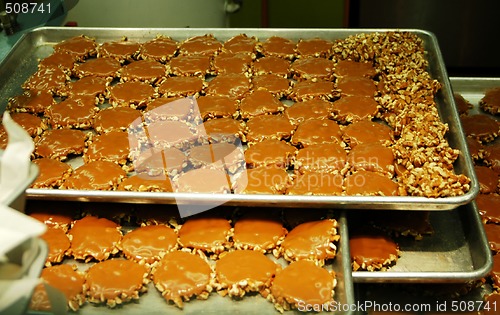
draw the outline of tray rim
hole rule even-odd
[[[438,198],[433,198],[410,196],[319,196],[261,195],[244,195],[232,194],[232,198],[228,205],[249,204],[264,204],[268,206],[301,207],[324,207],[344,209],[351,208],[361,209],[360,208],[404,210],[427,210],[431,211],[452,210],[473,200],[480,190],[474,173],[471,169],[472,163],[469,158],[464,158],[464,165],[466,175],[471,179],[471,185],[469,191],[463,195]],[[253,36],[260,36],[257,34],[268,34],[277,35],[290,32],[297,33],[297,36],[320,33],[340,33],[347,36],[362,33],[391,32],[397,31],[414,33],[425,37],[429,42],[425,45],[432,48],[437,62],[437,69],[439,73],[439,79],[443,85],[442,89],[445,94],[451,95],[451,86],[445,69],[442,55],[435,35],[427,30],[413,29],[372,28],[352,29],[338,29],[316,28],[306,29],[282,28],[276,29],[242,28],[122,28],[80,27],[71,28],[63,27],[38,27],[24,34],[0,63],[0,71],[23,42],[33,38],[37,33],[63,31],[77,35],[86,32],[88,36],[93,36],[92,32],[107,32],[111,31],[120,32],[148,32],[153,35],[169,32],[183,32],[194,35],[204,33],[229,33],[233,35],[243,33]],[[45,198],[63,200],[101,201],[116,202],[132,202],[139,203],[149,201],[155,203],[173,204],[178,200],[184,201],[209,202],[228,198],[224,195],[220,196],[210,194],[178,193],[142,193],[131,192],[119,193],[115,191],[69,191],[28,188],[26,198],[35,199]],[[465,156],[469,156],[461,126],[458,120],[457,129],[460,149]],[[451,109],[458,118],[458,113],[455,108]],[[454,100],[450,99],[451,104],[454,104]]]

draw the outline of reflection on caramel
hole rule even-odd
[[[123,62],[127,60],[130,61],[138,54],[141,44],[136,42],[125,40],[119,41],[111,41],[105,42],[100,45],[97,50],[98,54],[98,57],[111,57]]]
[[[261,215],[249,215],[237,220],[234,226],[234,233],[233,238],[235,247],[238,249],[249,249],[258,250],[264,252],[275,248],[283,239],[287,233],[287,231],[283,226],[280,220],[275,219]]]
[[[164,62],[168,60],[173,57],[176,52],[178,47],[178,43],[172,39],[168,37],[162,36],[158,37],[142,44],[140,50],[140,57],[147,60],[150,59],[159,61]]]
[[[270,92],[263,90],[256,90],[249,94],[242,99],[239,106],[241,118],[245,119],[260,115],[269,114],[275,114],[280,112],[284,110],[284,104],[279,100],[273,96]]]
[[[66,85],[64,93],[71,97],[77,95],[90,96],[95,97],[99,97],[103,99],[105,94],[107,93],[107,88],[108,82],[106,78],[93,76],[87,76],[89,77],[84,77],[74,82],[71,82]]]
[[[327,58],[330,56],[333,44],[332,41],[320,38],[312,38],[310,39],[300,39],[296,47],[296,51],[299,57],[318,57]]]
[[[259,252],[251,250],[235,250],[237,251],[228,252],[218,260],[217,260],[215,269],[217,281],[225,287],[231,287],[232,285],[245,286],[240,284],[243,281],[247,281],[251,291],[261,290],[270,285],[271,281],[274,277],[278,269],[278,265],[263,254]]]
[[[287,108],[284,112],[285,116],[294,124],[299,124],[307,120],[312,119],[328,119],[330,115],[332,103],[327,101],[321,100],[306,100],[308,101],[298,102]]]
[[[496,223],[500,223],[500,196],[495,194],[480,194],[476,197],[475,201],[479,211],[483,218],[488,222]]]
[[[394,196],[398,195],[398,184],[396,183],[386,176],[373,172],[361,170],[347,176],[345,183],[346,191],[347,195],[371,195]]]
[[[8,109],[15,112],[26,112],[30,113],[39,114],[44,113],[45,111],[50,105],[55,104],[55,100],[54,100],[52,95],[46,91],[32,91],[28,90],[21,94],[13,97],[9,100]]]
[[[186,55],[193,54],[212,55],[221,49],[222,43],[217,40],[212,34],[205,34],[207,35],[196,36],[189,38],[180,44],[179,49],[179,53]]]
[[[348,162],[352,171],[363,170],[377,172],[391,176],[394,175],[394,155],[392,149],[374,141],[373,143],[363,143],[356,146],[348,153]]]
[[[73,269],[70,265],[63,264],[61,265],[53,266],[43,269],[40,277],[45,283],[63,293],[66,298],[69,308],[74,311],[77,311],[79,307],[84,303],[85,298],[83,294],[83,286],[85,281],[85,277]],[[51,305],[47,293],[43,284],[39,284],[34,290],[29,307],[31,310],[40,311],[51,311]]]
[[[30,203],[27,208],[27,211],[33,210],[29,215],[34,218],[50,227],[55,228],[60,228],[64,230],[67,230],[70,224],[73,220],[72,216],[67,214],[63,214],[52,210],[47,210],[47,206],[42,205],[42,209],[37,208],[33,209],[33,207]],[[56,204],[59,206],[61,204]]]
[[[99,108],[95,106],[95,102],[93,97],[86,96],[84,97],[75,96],[74,98],[69,98],[57,104],[51,105],[46,112],[46,116],[49,118],[49,122],[52,128],[71,128],[88,129],[92,127],[93,119]]]
[[[491,141],[497,137],[500,129],[500,125],[495,119],[490,116],[481,114],[474,115],[470,115],[461,117],[462,126],[466,135],[477,139],[481,141]]]
[[[475,165],[474,168],[480,187],[480,192],[485,194],[492,193],[496,192],[498,190],[499,182],[499,175],[493,170],[487,166],[483,166]]]
[[[122,237],[122,235],[117,224],[107,219],[90,216],[85,217],[76,221],[68,233],[71,241],[71,245],[68,254],[72,255],[75,259],[81,259],[89,261],[93,258],[99,261],[107,259],[110,255],[118,252],[116,247]]]
[[[340,127],[335,121],[327,119],[308,119],[299,124],[291,140],[291,144],[299,146],[306,147],[313,145],[323,144],[330,143],[341,143],[341,132]]]
[[[379,110],[379,105],[373,98],[356,95],[349,96],[343,97],[333,103],[332,111],[336,119],[345,122],[355,122],[360,120],[369,119],[373,118]]]
[[[268,56],[276,56],[289,59],[293,58],[295,54],[296,43],[289,39],[283,37],[277,36],[272,36],[268,38],[263,42],[259,43],[258,49],[263,55]]]
[[[335,277],[325,269],[319,267],[309,260],[302,260],[293,262],[276,275],[271,287],[271,293],[277,304],[282,305],[290,304],[291,307],[297,308],[299,304],[306,305],[321,305],[333,301],[334,290],[336,283]]]
[[[267,139],[249,146],[245,152],[245,159],[247,166],[254,168],[254,167],[265,166],[274,166],[286,168],[292,164],[295,158],[296,152],[296,148],[291,145],[287,142],[275,139]]]
[[[98,58],[86,60],[84,63],[79,64],[75,66],[75,72],[78,77],[92,76],[108,78],[117,76],[118,71],[121,67],[120,62],[115,59],[108,57]]]
[[[129,107],[112,107],[99,111],[96,115],[94,119],[94,129],[100,133],[107,132],[113,130],[121,130],[126,131],[131,126],[132,122],[138,120],[142,115],[140,111]]]
[[[66,253],[70,246],[70,241],[63,229],[57,228],[52,227],[47,229],[45,233],[40,236],[47,244],[48,248],[48,252],[46,260],[46,265],[50,265],[52,263],[58,263],[62,261]]]
[[[60,52],[55,52],[49,56],[41,60],[38,65],[39,68],[52,68],[56,67],[60,68],[65,71],[72,71],[76,61],[77,57],[73,54],[63,51],[58,51]]]
[[[54,45],[54,50],[57,52],[67,52],[75,55],[81,58],[93,55],[95,55],[97,45],[93,39],[83,35],[82,35],[64,40]]]
[[[146,105],[147,101],[154,97],[155,93],[154,88],[150,85],[146,83],[138,81],[131,81],[127,82],[120,83],[110,88],[110,100],[111,104],[121,106],[126,106],[131,105],[131,107],[141,107]]]
[[[120,77],[124,80],[136,80],[145,81],[151,83],[155,82],[166,75],[166,67],[158,61],[150,60],[137,60],[139,61],[134,61],[122,67],[120,71]]]
[[[325,219],[325,220],[306,222],[295,227],[290,231],[281,245],[281,249],[286,259],[290,261],[306,259],[310,259],[323,261],[327,259],[331,259],[335,257],[336,253],[336,246],[332,243],[338,240],[339,236],[337,234],[337,222],[332,219]]]
[[[65,159],[70,154],[81,154],[84,148],[86,136],[83,131],[72,129],[53,129],[44,132],[39,141],[35,145],[35,154],[40,157],[44,157],[60,159]]]
[[[296,160],[295,169],[299,170],[302,173],[306,171],[325,171],[329,172],[338,171],[342,171],[346,165],[347,155],[346,151],[337,143],[327,143],[311,145],[299,150]]]
[[[253,90],[264,90],[270,92],[278,97],[282,97],[289,94],[291,89],[290,86],[290,82],[288,79],[278,75],[272,74],[264,74],[258,75],[252,77]]]
[[[208,95],[206,96],[202,96],[197,99],[198,108],[202,118],[204,120],[211,118],[232,117],[235,113],[238,107],[238,103],[236,99],[226,96]]]
[[[126,175],[125,171],[118,165],[112,162],[106,161],[92,161],[81,166],[76,169],[67,180],[63,183],[62,187],[65,189],[94,190],[109,190],[117,187],[117,185]]]
[[[340,60],[336,66],[335,71],[338,76],[347,77],[364,77],[371,78],[376,75],[376,71],[374,68],[372,63],[366,62],[360,62],[349,60]]]
[[[369,120],[361,120],[353,123],[347,126],[343,131],[342,139],[347,143],[348,143],[351,148],[354,148],[357,144],[366,143],[373,143],[377,142],[382,143],[386,143],[391,141],[393,137],[393,133],[390,127],[381,123],[377,123]]]
[[[294,79],[300,80],[305,79],[328,80],[332,79],[334,67],[334,62],[331,60],[323,58],[315,58],[311,57],[309,58],[303,58],[297,59],[292,63],[291,67],[291,71],[293,74]]]
[[[343,77],[338,80],[337,86],[341,91],[342,96],[351,96],[351,95],[367,97],[374,97],[377,93],[377,88],[373,80],[363,77]]]
[[[208,95],[212,95],[225,96],[240,99],[247,93],[248,93],[251,87],[250,79],[245,76],[245,75],[237,73],[228,73],[219,75],[209,82],[205,92]]]
[[[213,63],[214,68],[217,73],[245,73],[249,71],[252,60],[252,56],[247,53],[241,53],[235,54],[233,53],[223,52],[215,56]]]
[[[53,94],[58,92],[65,85],[68,78],[64,71],[59,68],[42,68],[36,72],[32,75],[23,83],[22,88],[27,90],[42,91],[46,91]]]
[[[261,115],[249,119],[246,125],[247,127],[247,135],[246,135],[248,142],[256,142],[261,141],[265,139],[273,139],[284,140],[289,138],[295,128],[284,115]]]
[[[218,252],[220,248],[223,252],[224,247],[228,245],[228,241],[231,231],[231,227],[229,221],[223,218],[209,217],[208,218],[202,217],[192,217],[185,222],[181,227],[179,231],[179,243],[184,247],[204,250],[210,252]]]
[[[40,135],[43,131],[47,129],[47,127],[40,117],[33,115],[29,113],[25,113],[19,112],[21,113],[11,113],[11,117],[13,121],[20,125],[23,129],[27,131],[29,135],[33,137]]]
[[[284,168],[278,168],[274,166],[263,166],[258,168],[248,169],[242,174],[242,178],[247,181],[246,185],[236,184],[235,192],[245,194],[284,194],[288,187],[291,185],[292,179]]]
[[[169,64],[171,72],[175,75],[184,76],[203,76],[210,72],[211,64],[211,60],[210,56],[202,55],[181,55],[174,57],[170,60]]]
[[[326,173],[322,172],[307,171],[304,173],[299,173],[293,182],[293,186],[287,191],[287,194],[294,195],[340,195],[343,191],[343,176],[339,174]]]
[[[176,96],[189,96],[198,95],[203,90],[204,86],[204,82],[202,78],[198,77],[188,77],[169,77],[159,86],[158,91],[165,96],[169,97]]]
[[[84,161],[87,162],[98,160],[109,161],[124,165],[128,160],[130,153],[128,133],[120,130],[115,130],[104,134],[98,135],[93,137],[91,142],[87,144],[87,147],[83,156]]]
[[[233,53],[246,53],[250,54],[254,53],[256,47],[257,41],[256,37],[250,37],[245,34],[240,34],[233,37],[226,41],[223,45],[223,50]]]
[[[258,75],[267,74],[273,74],[281,76],[285,78],[289,76],[289,74],[291,63],[290,61],[285,59],[279,58],[275,56],[266,56],[261,58],[260,58],[255,61],[252,66],[254,74]]]
[[[119,185],[117,189],[119,190],[134,191],[145,192],[143,191],[152,192],[173,192],[170,178],[165,175],[160,175],[154,176],[144,173],[140,174],[133,175],[123,180]]]
[[[139,298],[139,292],[146,290],[143,288],[145,279],[148,273],[146,267],[130,260],[112,259],[96,263],[87,270],[86,286],[90,302],[97,303],[105,302],[112,308],[115,304],[116,300],[118,299],[124,302]]]
[[[360,268],[370,270],[379,269],[389,264],[398,258],[398,245],[393,240],[386,236],[379,234],[356,234],[350,236],[349,242],[350,246],[351,258],[355,270]]]
[[[181,251],[174,251],[166,254],[152,272],[153,276],[153,281],[156,287],[167,301],[174,301],[178,307],[183,308],[183,299],[186,300],[193,296],[198,296],[198,298],[207,298],[208,294],[211,290],[210,284],[212,271],[209,264],[203,259],[196,255]]]
[[[120,248],[126,257],[137,262],[144,262],[148,264],[151,264],[159,260],[162,255],[175,249],[177,244],[177,235],[174,230],[164,225],[152,225],[148,226],[145,226],[132,230],[123,237],[119,245]]]
[[[315,98],[318,99],[329,100],[333,98],[336,93],[334,90],[334,83],[330,81],[321,81],[305,80],[296,83],[293,87],[290,96],[294,101],[302,101]]]
[[[230,193],[232,187],[230,179],[220,162],[217,164],[218,168],[208,168],[210,167],[196,169],[192,169],[180,174],[176,181],[176,192],[199,193]]]

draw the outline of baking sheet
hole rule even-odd
[[[444,87],[436,94],[436,100],[442,120],[450,126],[448,140],[451,146],[458,149],[462,152],[455,164],[455,172],[471,177],[471,190],[462,196],[439,198],[411,197],[403,196],[383,196],[379,197],[365,196],[300,196],[278,195],[235,195],[225,204],[235,206],[240,205],[253,206],[308,207],[384,209],[411,210],[450,210],[471,201],[478,192],[479,188],[468,152],[456,109],[455,109],[450,86],[440,51],[435,36],[431,33],[419,30],[400,30],[414,32],[424,40],[430,67],[429,71],[432,77],[440,81]],[[360,33],[391,31],[386,29],[203,29],[148,29],[126,28],[57,28],[46,27],[36,29],[24,35],[7,56],[0,65],[0,99],[5,100],[0,109],[4,110],[8,98],[22,92],[20,85],[35,71],[38,59],[48,56],[52,51],[52,45],[65,39],[82,34],[94,37],[100,42],[119,39],[125,35],[131,40],[143,42],[162,34],[177,40],[183,40],[192,36],[210,33],[220,40],[226,40],[237,34],[245,33],[250,36],[255,36],[261,40],[273,35],[286,37],[294,40],[318,37],[334,40]],[[27,197],[33,199],[44,199],[141,203],[184,204],[218,204],[228,199],[225,195],[181,193],[157,193],[102,191],[83,191],[40,189],[27,189]]]
[[[77,313],[82,315],[109,314],[146,314],[150,315],[171,314],[266,314],[281,314],[274,308],[274,304],[259,295],[246,295],[242,300],[234,300],[228,297],[223,297],[213,291],[207,300],[199,300],[193,299],[185,304],[182,310],[173,305],[166,302],[152,282],[150,282],[146,293],[142,294],[137,302],[126,303],[112,310],[104,305],[97,306],[87,302]],[[348,246],[347,225],[345,214],[340,214],[337,219],[339,224],[338,232],[341,237],[337,245],[337,251],[336,258],[326,263],[324,268],[335,272],[337,281],[334,298],[336,305],[353,305],[355,301]],[[85,271],[94,263],[84,263],[67,258],[63,263],[76,265],[80,271]],[[351,310],[342,310],[334,312],[330,311],[326,312],[314,313],[321,314],[350,315],[355,313]],[[277,260],[270,253],[267,257],[286,267],[286,263],[282,257]],[[288,314],[308,314],[297,310],[284,312]],[[49,314],[46,312],[41,312],[29,311],[28,314]],[[123,227],[128,230],[134,227]]]

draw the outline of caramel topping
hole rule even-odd
[[[294,129],[294,127],[287,118],[281,115],[260,115],[262,116],[257,116],[251,119],[247,122],[247,140],[250,142],[256,142],[261,141],[265,139],[289,139]]]
[[[491,293],[485,297],[485,305],[489,305],[491,307],[483,309],[482,312],[483,315],[493,315],[497,314],[497,310],[496,307],[500,302],[500,294],[496,293]]]
[[[56,187],[60,185],[66,177],[70,174],[72,170],[71,166],[67,164],[54,159],[46,158],[42,158],[33,160],[33,163],[37,165],[39,170],[38,176],[32,185],[32,187],[37,188],[41,188]]]
[[[478,209],[480,213],[487,221],[495,223],[500,223],[500,196],[493,194],[479,194],[475,199]]]
[[[73,98],[67,99],[57,104],[51,105],[45,114],[50,118],[50,123],[52,128],[71,127],[82,129],[87,129],[92,127],[93,119],[98,110],[94,103],[94,99],[88,97],[81,98]]]
[[[12,120],[18,124],[29,133],[31,137],[41,134],[43,130],[47,129],[47,126],[45,125],[40,117],[27,113],[12,113],[11,116]]]
[[[122,130],[124,131],[129,129],[129,127],[133,127],[133,121],[140,121],[142,116],[141,112],[135,109],[128,107],[111,107],[106,109],[99,111],[96,115],[94,119],[94,126],[97,132],[108,132],[112,130]]]
[[[293,62],[291,66],[291,70],[294,74],[294,79],[315,79],[328,80],[332,78],[333,74],[334,62],[331,60],[323,58],[303,58],[297,59]]]
[[[76,59],[76,55],[63,51],[55,52],[49,56],[41,60],[38,65],[39,68],[53,68],[55,67],[60,68],[66,71],[70,71],[73,69]]]
[[[265,256],[263,253],[251,250],[237,250],[228,253],[219,259],[216,263],[215,271],[218,282],[224,285],[230,286],[234,284],[238,284],[242,281],[247,281],[251,284],[270,284],[270,283],[277,271],[278,265]]]
[[[212,34],[206,34],[208,35],[197,36],[189,38],[180,45],[179,50],[180,53],[185,55],[192,54],[212,55],[221,49],[222,43],[217,40]]]
[[[479,114],[475,114],[477,115],[472,115],[461,117],[462,126],[466,135],[476,138],[480,140],[487,140],[491,141],[498,135],[500,128],[499,123],[493,118],[487,115]]]
[[[136,81],[131,81],[120,83],[110,88],[110,100],[113,104],[120,105],[125,105],[134,104],[138,106],[146,105],[144,104],[155,95],[155,91],[153,87],[147,83]]]
[[[141,45],[138,43],[131,41],[124,40],[122,41],[117,41],[105,42],[101,44],[98,48],[98,56],[103,57],[107,56],[115,58],[121,61],[130,60],[138,53]]]
[[[23,83],[22,88],[25,89],[39,91],[46,91],[50,93],[54,93],[57,92],[65,85],[68,78],[64,71],[59,68],[42,68],[36,72],[31,76]]]
[[[172,148],[167,148],[160,151],[142,151],[140,156],[134,161],[136,173],[146,173],[152,176],[156,176],[160,174],[170,174],[175,175],[187,165],[187,157],[183,152],[176,148],[170,147]]]
[[[375,96],[377,92],[377,88],[373,80],[363,77],[345,77],[340,79],[339,79],[337,83],[337,87],[341,90],[342,96],[356,96],[371,97]]]
[[[75,67],[75,71],[79,77],[90,76],[104,77],[106,78],[111,77],[115,77],[118,71],[121,67],[120,62],[115,59],[109,57],[100,58],[90,59],[83,63],[79,64]]]
[[[147,59],[151,59],[163,62],[169,60],[176,52],[178,47],[178,43],[170,38],[161,36],[154,39],[144,43],[141,45],[140,54],[142,58]]]
[[[212,95],[225,96],[240,99],[247,93],[248,93],[251,87],[250,79],[248,79],[245,75],[241,74],[221,74],[209,82],[207,87],[205,91],[207,95]]]
[[[83,165],[76,169],[73,173],[62,185],[65,189],[76,189],[105,190],[115,188],[119,181],[126,176],[125,171],[115,163],[107,161],[93,161]]]
[[[153,280],[157,288],[161,288],[162,294],[167,301],[176,300],[182,297],[188,298],[194,295],[199,295],[206,291],[210,282],[212,269],[208,263],[198,256],[182,251],[174,251],[166,254],[155,268],[153,272]]]
[[[341,143],[341,134],[340,127],[335,121],[327,119],[310,119],[300,123],[291,140],[291,144],[296,145],[300,145],[304,147],[317,144],[334,143]]]
[[[283,194],[290,185],[291,183],[291,179],[285,169],[281,168],[263,166],[256,168],[246,170],[246,177],[244,174],[240,180],[244,179],[247,181],[246,185],[237,185],[236,190],[237,193],[250,194]]]
[[[198,77],[169,77],[159,86],[158,91],[163,94],[169,97],[174,96],[188,96],[200,94],[204,86],[204,82],[202,78]]]
[[[94,40],[88,37],[81,35],[68,39],[56,44],[53,49],[57,52],[62,51],[74,54],[80,57],[84,57],[95,54],[96,49],[97,45]]]
[[[282,250],[293,260],[308,259],[317,259],[322,260],[334,258],[335,254],[335,246],[332,247],[332,242],[338,239],[336,227],[337,227],[337,221],[330,219],[317,221],[306,222],[297,226],[290,231],[281,245]]]
[[[146,267],[132,261],[128,260],[111,259],[97,263],[89,268],[87,272],[86,286],[88,286],[88,294],[91,298],[108,301],[118,298],[124,298],[124,300],[129,300],[138,295],[142,288],[145,277],[148,273]]]
[[[350,151],[348,155],[348,161],[353,171],[360,170],[372,171],[392,175],[394,174],[394,155],[391,148],[389,148],[379,143],[375,142],[373,143],[367,143],[359,144]]]
[[[204,168],[194,169],[184,172],[177,178],[176,183],[177,184],[176,191],[179,192],[206,193],[231,193],[231,184],[230,179],[224,169],[223,170],[221,165],[219,168]]]
[[[238,54],[223,52],[214,57],[214,66],[215,70],[219,73],[244,73],[248,71],[250,67],[252,60],[252,56],[247,53],[238,53]]]
[[[76,95],[91,96],[95,97],[99,96],[103,97],[107,93],[107,89],[108,81],[102,77],[88,76],[81,79],[77,81],[68,83],[66,87],[70,96]]]
[[[500,145],[495,143],[496,144],[488,145],[490,146],[485,146],[486,157],[485,159],[488,163],[492,169],[498,172],[500,171]]]
[[[367,143],[373,143],[377,142],[382,143],[386,143],[392,141],[393,133],[390,127],[382,124],[367,120],[361,120],[353,123],[347,126],[343,131],[343,138],[345,142],[349,144],[352,149],[358,144]]]
[[[287,233],[287,231],[279,220],[254,215],[241,218],[235,223],[233,239],[237,248],[241,248],[258,249],[264,251],[275,248],[279,242],[281,242]]]
[[[182,120],[186,121],[193,113],[195,108],[195,105],[193,100],[189,98],[175,97],[161,97],[152,101],[147,104],[147,108],[144,114],[146,121],[150,122],[160,120]]]
[[[156,121],[146,126],[148,136],[151,141],[163,144],[168,147],[177,145],[187,141],[190,142],[195,141],[197,136],[195,131],[191,130],[190,126],[186,123],[181,121],[176,121],[167,120],[163,121]]]
[[[499,184],[499,174],[494,171],[490,168],[485,166],[479,166],[475,165],[474,169],[479,182],[480,188],[480,192],[485,194],[490,193],[497,192]]]
[[[343,183],[344,179],[342,175],[328,173],[308,171],[302,174],[298,174],[294,181],[294,185],[289,189],[287,193],[291,195],[340,195],[343,190]]]
[[[177,242],[177,235],[174,230],[164,225],[151,225],[149,226],[144,226],[131,231],[124,236],[119,246],[126,256],[138,262],[142,261],[146,263],[151,264],[159,259],[165,253],[175,249]]]
[[[35,210],[36,211],[29,214],[32,217],[45,224],[49,227],[66,229],[70,224],[73,220],[71,216],[64,214],[49,212],[45,211],[45,206],[43,211]]]
[[[231,231],[231,227],[228,220],[221,218],[216,218],[194,217],[187,220],[181,227],[179,231],[179,243],[184,247],[200,249],[212,251],[217,247],[226,245],[228,242],[229,235]]]
[[[249,37],[245,34],[240,34],[233,37],[226,41],[223,45],[223,50],[233,53],[250,53],[248,54],[254,53],[256,46],[258,40],[254,37]]]
[[[262,90],[256,90],[250,94],[246,96],[241,100],[240,107],[240,112],[242,119],[245,119],[260,115],[267,114],[274,114],[284,110],[284,105],[276,98],[270,92]]]
[[[310,171],[333,171],[337,170],[341,171],[346,165],[347,155],[346,151],[337,143],[332,143],[316,144],[305,147],[298,152],[296,160],[296,166],[301,172]]]
[[[360,120],[369,119],[375,116],[379,109],[379,105],[373,98],[361,96],[353,96],[355,95],[343,97],[335,102],[334,101],[332,109],[336,119],[345,122],[355,122]]]
[[[260,51],[265,55],[269,55],[281,57],[291,59],[295,55],[295,51],[296,43],[289,39],[282,37],[276,36],[272,36],[267,38],[264,42],[260,43]]]
[[[273,56],[267,56],[258,59],[254,62],[252,67],[255,74],[259,75],[264,74],[272,74],[279,75],[284,77],[288,77],[291,64],[291,62],[287,60]]]
[[[170,68],[173,74],[177,75],[192,76],[203,76],[210,72],[211,63],[210,56],[200,55],[179,55],[171,59],[169,63]]]
[[[500,255],[494,255],[493,258],[493,267],[489,275],[493,283],[494,288],[498,289],[500,286]]]
[[[116,130],[103,134],[94,136],[90,144],[88,144],[83,157],[85,162],[100,160],[115,162],[121,165],[125,164],[127,161],[130,153],[128,133],[123,131]]]
[[[166,67],[158,61],[150,60],[140,60],[138,61],[134,61],[126,65],[121,68],[120,73],[120,77],[124,79],[135,79],[150,82],[154,82],[166,75]]]
[[[329,57],[332,49],[333,42],[325,39],[319,38],[313,38],[311,39],[301,39],[297,44],[296,50],[299,56],[304,57],[324,57],[322,58]]]
[[[494,113],[498,112],[498,111],[500,107],[500,87],[496,87],[498,88],[493,88],[486,91],[485,94],[481,100],[479,101],[480,105],[489,108],[489,111]]]
[[[47,263],[57,263],[62,261],[64,257],[66,252],[70,247],[70,241],[63,229],[57,228],[48,228],[45,233],[40,236],[47,244],[49,249],[46,260]]]
[[[133,175],[123,180],[119,185],[117,189],[119,190],[132,191],[136,191],[143,192],[141,191],[156,192],[173,192],[173,190],[170,179],[164,175],[152,176],[146,173],[142,173],[140,174]]]
[[[472,108],[472,104],[466,100],[465,99],[462,95],[458,93],[454,93],[453,95],[457,109],[460,115],[462,115],[467,114],[469,109]]]
[[[334,95],[334,83],[329,81],[321,81],[305,80],[297,83],[293,86],[292,91],[291,97],[296,101],[301,101],[309,99],[317,98],[326,100],[331,99]]]
[[[299,124],[307,120],[312,119],[328,119],[331,111],[332,103],[322,100],[306,100],[308,101],[298,102],[287,108],[284,113],[287,118],[294,124]]]
[[[274,139],[268,139],[251,145],[245,152],[245,160],[247,165],[251,167],[264,166],[269,166],[274,165],[278,167],[287,167],[291,165],[294,159],[296,152],[295,148],[287,142]]]
[[[85,145],[85,134],[81,130],[67,129],[54,129],[46,131],[42,134],[41,139],[36,144],[35,152],[37,156],[63,159],[70,154],[81,154]]]
[[[212,119],[204,122],[203,125],[207,134],[208,134],[210,138],[214,139],[218,139],[225,136],[234,137],[234,135],[240,135],[242,132],[244,127],[240,121],[234,119],[227,117],[229,118],[224,118]]]
[[[340,60],[337,64],[335,71],[337,75],[344,77],[364,77],[371,78],[376,75],[376,71],[371,63],[365,62],[360,62],[348,60]]]
[[[367,267],[374,264],[379,265],[386,265],[390,261],[397,259],[398,253],[398,245],[390,238],[383,235],[358,234],[350,236],[349,242],[351,255],[351,259],[360,266],[365,265]]]
[[[289,80],[281,76],[273,74],[264,74],[258,75],[252,77],[253,90],[263,90],[268,91],[277,96],[280,97],[289,93],[290,88],[290,84]]]
[[[244,161],[243,150],[239,145],[231,143],[222,142],[213,144],[196,146],[191,148],[189,152],[189,158],[192,164],[196,166],[209,166],[215,163],[216,165],[221,164],[225,168],[229,168],[233,166],[242,166]]]
[[[500,250],[500,225],[494,224],[486,224],[485,223],[484,228],[490,247],[490,249],[495,252]]]
[[[317,266],[312,261],[306,260],[302,260],[294,262],[277,274],[271,287],[271,294],[279,301],[287,301],[290,303],[295,303],[295,307],[300,303],[304,303],[304,305],[320,305],[333,301],[333,292],[336,282],[334,277],[327,270]]]
[[[51,94],[45,91],[31,91],[27,90],[22,94],[14,97],[9,100],[9,104],[8,108],[12,111],[19,112],[27,112],[37,114],[44,113],[45,111],[50,105],[55,104],[55,100],[53,98]]]
[[[347,195],[371,195],[394,196],[398,195],[398,184],[393,181],[386,176],[373,172],[361,170],[347,176],[345,181],[346,191]]]
[[[206,96],[202,96],[197,99],[198,108],[202,118],[205,120],[209,118],[232,117],[235,113],[237,109],[238,104],[236,99],[225,96],[208,95]]]
[[[80,220],[76,221],[72,228],[68,231],[71,240],[71,244],[69,252],[76,259],[82,259],[89,260],[93,258],[99,261],[107,259],[109,255],[116,252],[116,246],[122,238],[122,234],[115,223],[104,218],[98,219],[95,217],[88,216]]]

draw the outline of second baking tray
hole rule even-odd
[[[453,148],[457,148],[462,152],[455,164],[456,172],[471,177],[471,188],[465,195],[441,198],[434,198],[399,196],[374,197],[370,196],[332,196],[250,195],[235,194],[231,196],[210,194],[182,193],[157,193],[102,191],[85,191],[46,189],[28,189],[27,196],[32,199],[45,199],[85,201],[178,204],[217,205],[223,202],[228,205],[298,207],[322,207],[327,208],[421,210],[450,210],[469,202],[475,197],[479,189],[468,153],[457,112],[455,109],[449,82],[436,38],[432,33],[420,30],[400,30],[412,32],[423,39],[428,60],[430,75],[444,86],[436,95],[436,101],[442,120],[449,125],[448,141]],[[7,56],[0,65],[0,99],[5,103],[0,105],[0,109],[4,107],[8,98],[22,92],[20,86],[36,70],[38,59],[46,57],[52,52],[52,45],[63,40],[83,34],[93,37],[99,42],[121,39],[125,34],[130,40],[144,42],[160,34],[171,37],[179,41],[192,37],[211,33],[219,40],[224,41],[236,35],[243,33],[263,40],[271,36],[281,36],[295,40],[319,37],[331,40],[343,39],[349,36],[364,33],[395,31],[386,29],[358,29],[354,30],[344,29],[145,29],[129,28],[125,29],[113,28],[53,28],[47,27],[36,29],[24,35]]]

